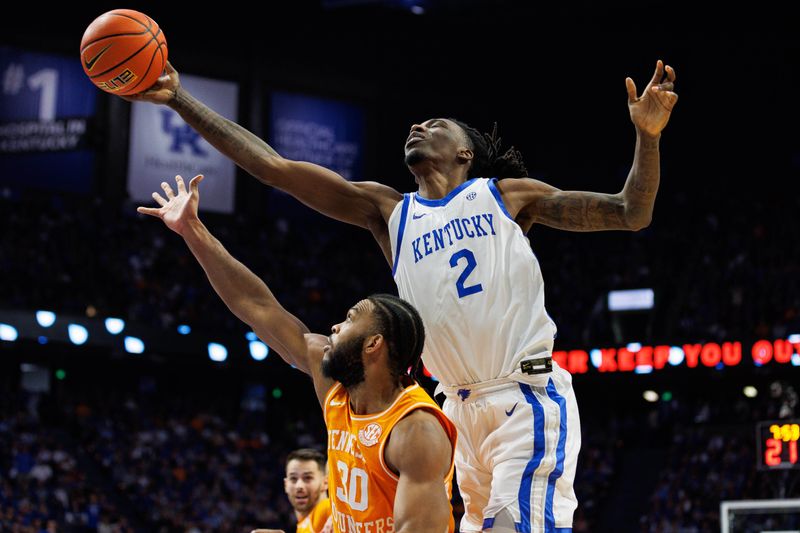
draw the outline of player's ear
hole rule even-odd
[[[372,354],[377,352],[384,344],[385,340],[382,334],[376,334],[368,336],[364,339],[363,349],[366,354]]]
[[[466,147],[463,147],[458,149],[457,155],[457,159],[460,163],[465,164],[471,162],[474,157],[474,154],[472,150]]]

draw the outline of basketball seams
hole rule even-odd
[[[160,76],[167,61],[167,43],[162,31],[157,22],[145,14],[137,11],[120,9],[110,11],[99,17],[87,29],[87,33],[93,33],[81,47],[84,70],[90,79],[104,91],[121,95],[134,94],[146,85],[150,85]],[[87,69],[86,60],[91,60],[90,67],[98,62],[96,70],[103,70],[92,75]],[[119,42],[119,49],[115,46],[105,58],[100,58],[109,48]],[[104,81],[105,77],[114,78],[109,81]],[[156,47],[150,50],[151,43]],[[92,25],[97,29],[92,31]]]
[[[106,74],[112,71],[130,60],[141,52],[154,41],[157,43],[156,36],[152,36],[144,45],[129,56],[112,67],[100,73],[90,76],[91,79],[93,79]]]
[[[126,93],[129,94],[143,81],[145,80],[153,64],[153,61],[157,53],[161,51],[162,45],[156,41],[158,45],[156,50],[153,53],[147,68],[135,85],[129,88],[126,88]],[[163,51],[162,53],[162,62],[163,60]]]
[[[106,35],[95,39],[86,44],[81,51],[81,54],[85,53],[88,48],[92,45],[96,43],[105,39],[116,37],[131,36],[139,36],[148,33],[148,31],[138,32],[140,33],[130,32],[122,33]]]
[[[158,35],[154,34],[152,30],[152,25],[149,26],[144,24],[142,21],[135,18],[129,15],[121,13],[111,12],[110,15],[112,15],[127,18],[136,22],[141,25],[155,37]],[[146,19],[154,24],[156,23],[146,15],[142,14]],[[161,31],[159,27],[159,34]]]

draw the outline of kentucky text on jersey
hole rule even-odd
[[[473,239],[496,234],[493,222],[493,213],[484,213],[474,216],[452,219],[441,228],[437,228],[423,234],[412,241],[415,264],[426,256],[451,246],[456,242],[466,238]]]

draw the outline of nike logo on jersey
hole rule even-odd
[[[512,415],[516,408],[518,404],[519,403],[515,403],[515,404],[510,411],[508,410],[505,411],[506,415],[510,417]]]
[[[416,214],[412,215],[412,217],[414,220],[422,218],[425,216],[426,216],[430,213],[427,213],[418,215]]]
[[[104,53],[111,47],[113,43],[103,48],[99,53],[89,60],[85,60],[85,66],[87,71],[91,71],[95,64]]]

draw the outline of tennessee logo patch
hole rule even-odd
[[[376,423],[372,423],[367,426],[359,430],[358,433],[359,441],[365,446],[369,447],[375,445],[378,441],[382,433],[382,429],[380,425]]]

